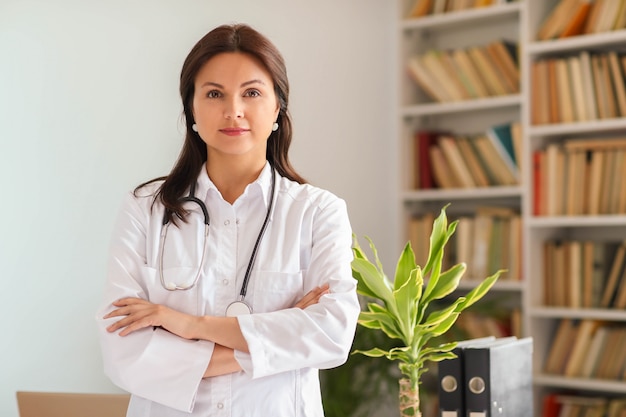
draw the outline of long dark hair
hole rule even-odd
[[[207,148],[205,143],[192,128],[194,121],[192,110],[196,76],[205,63],[218,54],[228,52],[240,52],[248,54],[259,60],[269,72],[274,84],[274,88],[280,107],[277,121],[279,128],[271,133],[267,145],[266,158],[280,175],[302,184],[307,182],[293,169],[289,161],[288,152],[292,138],[292,124],[288,108],[289,86],[284,59],[276,47],[264,36],[249,26],[241,24],[219,26],[208,33],[196,43],[185,60],[181,72],[179,89],[182,101],[186,130],[185,140],[177,161],[168,176],[151,180],[137,186],[135,193],[144,186],[156,181],[164,180],[154,196],[155,202],[159,199],[169,213],[170,221],[175,214],[178,218],[184,218],[185,212],[179,200],[197,178],[204,162],[207,158]]]

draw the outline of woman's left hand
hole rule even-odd
[[[113,305],[118,308],[104,316],[104,319],[115,317],[124,317],[107,327],[107,331],[112,332],[122,329],[118,335],[125,336],[135,331],[149,327],[161,327],[178,336],[189,339],[196,317],[172,309],[163,305],[155,304],[140,298],[124,298],[113,302]]]

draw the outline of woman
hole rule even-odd
[[[180,157],[169,175],[143,184],[128,196],[119,215],[113,237],[103,306],[98,316],[105,371],[115,384],[132,394],[127,416],[323,416],[317,370],[344,364],[349,352],[360,310],[351,273],[351,231],[345,203],[327,191],[310,186],[292,169],[287,156],[292,134],[288,106],[289,89],[283,57],[267,39],[246,25],[234,25],[215,28],[193,47],[182,68],[180,86],[187,131]]]

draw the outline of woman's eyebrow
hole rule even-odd
[[[259,79],[254,79],[245,82],[240,85],[240,88],[242,88],[252,84],[258,83],[264,85],[266,83]],[[224,86],[218,83],[210,81],[207,81],[201,85],[201,89],[202,88],[209,86],[213,86],[219,88],[224,89]]]

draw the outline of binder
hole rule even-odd
[[[465,382],[464,390],[465,396],[466,417],[533,417],[532,368],[532,337],[522,339],[497,341],[484,346],[468,347],[463,350],[464,360]]]
[[[448,359],[438,362],[438,379],[439,417],[465,417],[464,396],[464,384],[463,349],[470,346],[479,346],[487,343],[491,343],[497,340],[493,335],[486,337],[459,341],[456,347],[452,352],[458,356],[453,359]],[[504,339],[516,339],[513,337]]]

